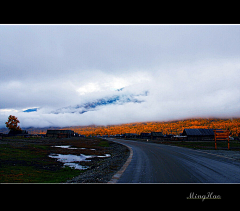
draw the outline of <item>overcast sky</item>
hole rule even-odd
[[[240,117],[240,25],[0,25],[0,127],[4,127],[9,115],[16,115],[21,122],[20,127],[70,126],[95,124],[102,125],[116,124],[141,121],[162,121],[198,117]],[[138,96],[142,103],[130,103],[102,106],[95,110],[80,114],[78,112],[55,114],[51,111],[68,106],[74,106],[117,94],[115,90],[124,87],[123,92],[136,95],[148,91],[148,96]],[[29,108],[38,108],[37,112],[26,113],[22,111]]]

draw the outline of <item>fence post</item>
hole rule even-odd
[[[227,132],[228,138],[228,149],[230,149],[230,145],[229,140],[230,142],[229,138],[229,134],[230,132],[231,131],[227,130],[228,134]]]
[[[216,129],[214,129],[214,134],[215,146],[215,150],[217,150],[217,146],[216,137]]]

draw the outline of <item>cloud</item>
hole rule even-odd
[[[22,127],[66,126],[96,124],[106,125],[140,121],[161,121],[195,117],[240,117],[240,87],[239,83],[240,69],[239,54],[240,44],[239,40],[240,26],[236,25],[59,25],[1,25],[0,30],[0,71],[1,75],[0,92],[0,127],[5,127],[5,123],[10,114],[18,117]],[[121,93],[121,95],[132,96],[139,102],[117,103],[97,107],[81,114],[75,106],[98,101],[98,99],[106,99]],[[30,108],[39,108],[34,112],[22,112]],[[115,90],[125,87],[121,92]]]
[[[130,75],[125,77],[126,81],[131,85],[125,87],[122,91],[110,90],[108,85],[100,80],[95,79],[93,83],[86,83],[85,87],[95,84],[93,87],[99,85],[98,89],[87,89],[83,96],[79,92],[79,88],[75,90],[75,95],[70,95],[79,100],[71,100],[70,98],[68,103],[60,104],[58,108],[55,103],[48,103],[41,108],[36,112],[26,113],[16,109],[0,109],[0,117],[3,123],[9,114],[16,115],[19,119],[22,126],[26,127],[33,126],[37,127],[54,126],[71,126],[97,124],[102,125],[116,124],[141,121],[161,121],[197,117],[240,117],[240,85],[238,83],[240,63],[234,60],[229,63],[229,60],[220,62],[209,61],[182,66],[172,69],[157,70],[150,72],[141,72],[142,76],[134,82],[134,77]],[[101,98],[114,96],[120,94],[135,95],[135,98],[143,102],[139,103],[130,102],[122,104],[118,103],[97,107],[81,114],[74,106],[95,101]],[[63,112],[57,114],[51,113],[66,105],[71,107],[62,110]],[[63,97],[64,90],[60,89],[62,93],[58,93],[58,97]],[[147,97],[141,93],[148,91]],[[19,84],[12,83],[11,86],[19,86]],[[53,93],[57,95],[56,89]],[[108,75],[108,80],[112,77]],[[119,82],[123,79],[119,77]],[[115,75],[112,79],[114,82]]]

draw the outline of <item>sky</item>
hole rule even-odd
[[[240,117],[240,25],[215,25],[147,24],[122,24],[91,25],[86,24],[54,25],[6,25],[2,24],[0,29],[0,128],[4,127],[9,115],[14,115],[18,117],[21,127],[44,127],[55,126],[59,127],[89,125],[106,125],[150,121],[165,121],[192,118],[227,118]],[[121,102],[97,107],[81,114],[76,110],[76,106],[119,95],[132,96],[139,102]],[[33,107],[38,109],[32,112],[22,112]],[[147,95],[142,94],[147,91]]]

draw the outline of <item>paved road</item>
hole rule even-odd
[[[240,183],[240,162],[226,158],[202,152],[200,150],[196,150],[185,148],[160,144],[149,143],[118,139],[108,139],[122,143],[132,148],[133,152],[132,160],[118,181],[118,183]]]

